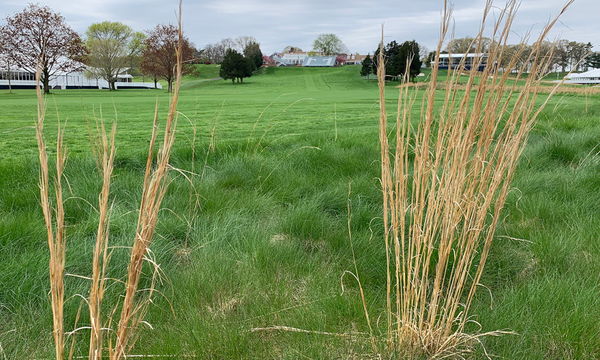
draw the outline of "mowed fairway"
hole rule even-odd
[[[282,326],[341,334],[368,332],[356,281],[344,271],[354,271],[348,226],[348,202],[351,206],[351,231],[357,266],[377,335],[385,335],[385,320],[376,321],[385,309],[385,257],[382,237],[379,150],[377,134],[377,84],[361,79],[355,66],[329,69],[290,68],[269,69],[241,85],[188,77],[182,87],[178,132],[173,159],[172,183],[163,205],[152,255],[161,266],[164,278],[146,319],[151,326],[145,327],[132,354],[190,356],[200,359],[369,359],[370,347],[365,337],[250,330],[257,327]],[[507,359],[597,359],[600,355],[600,140],[600,96],[557,95],[541,113],[517,172],[475,305],[472,331],[508,330],[516,334],[481,339],[488,353]],[[97,224],[96,206],[101,182],[91,148],[91,137],[99,114],[109,123],[116,118],[118,129],[110,243],[114,248],[108,277],[122,279],[135,226],[145,159],[155,103],[158,98],[162,121],[169,101],[165,91],[124,91],[58,90],[48,97],[47,136],[54,138],[57,117],[66,122],[65,140],[69,154],[66,169],[67,266],[65,321],[68,330],[87,326],[87,311],[76,321],[81,296],[87,296],[92,252]],[[34,91],[0,91],[0,359],[52,358],[52,321],[48,297],[47,244],[39,202],[37,154],[33,125],[36,109]],[[114,280],[106,296],[106,313],[117,303],[123,285]],[[89,333],[84,329],[76,332],[75,355],[86,355]],[[398,91],[391,84],[387,90],[391,120]],[[481,346],[474,347],[473,360],[484,357]]]
[[[183,83],[179,111],[186,116],[179,123],[179,129],[186,134],[191,133],[192,124],[197,127],[198,138],[208,138],[214,129],[215,136],[220,140],[247,140],[265,135],[286,137],[318,132],[334,132],[336,120],[340,130],[349,129],[372,128],[376,118],[377,98],[375,81],[368,82],[355,75],[359,69],[352,67],[331,69],[312,69],[306,68],[266,69],[265,74],[248,79],[246,83],[233,85],[229,81],[204,79],[189,79]],[[72,152],[89,151],[89,131],[95,127],[95,117],[110,120],[117,118],[119,133],[119,148],[126,151],[141,149],[147,142],[151,128],[155,102],[159,102],[161,118],[165,116],[168,105],[168,93],[163,90],[126,90],[113,93],[96,90],[77,90],[61,91],[57,90],[47,99],[49,132],[54,130],[57,117],[66,122],[70,137],[66,140]],[[11,94],[4,92],[0,94],[3,110],[0,131],[5,139],[0,148],[2,158],[9,156],[6,149],[11,148],[10,156],[35,153],[36,149],[33,124],[35,117],[35,101],[31,91],[21,90]],[[214,68],[203,67],[212,77],[215,73]]]

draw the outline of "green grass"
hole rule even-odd
[[[352,186],[352,235],[360,274],[374,319],[384,312],[385,275],[381,223],[381,198],[378,188],[377,94],[375,81],[361,80],[356,67],[328,69],[274,68],[237,86],[225,81],[186,80],[181,93],[179,131],[172,165],[197,173],[190,183],[175,171],[152,249],[167,278],[147,317],[155,330],[143,329],[135,354],[194,354],[201,359],[300,359],[360,358],[369,352],[368,343],[329,336],[288,333],[251,333],[250,328],[278,325],[333,332],[367,331],[356,283],[348,276],[344,277],[345,292],[341,295],[340,280],[344,271],[353,269],[346,225],[349,182]],[[492,294],[482,287],[472,312],[485,331],[509,329],[519,334],[483,339],[488,352],[506,359],[595,359],[600,355],[600,242],[598,236],[600,225],[600,97],[564,96],[553,98],[534,129],[521,162],[483,281]],[[13,94],[0,93],[0,286],[0,359],[49,358],[52,353],[45,231],[38,202],[36,145],[34,135],[35,97],[33,91],[17,91]],[[117,117],[118,129],[110,242],[115,246],[131,244],[154,103],[158,99],[164,116],[169,96],[163,91],[67,91],[56,91],[48,97],[47,135],[54,135],[57,115],[67,123],[66,144],[70,153],[67,163],[67,273],[88,276],[97,218],[94,208],[101,183],[90,150],[89,132],[100,113],[109,121]],[[80,300],[74,294],[87,294],[85,279],[67,277],[66,324],[72,328]],[[127,251],[115,248],[110,277],[124,276]],[[120,285],[111,286],[107,306],[115,303]],[[387,95],[393,110],[397,94],[391,83]],[[89,335],[83,330],[78,337],[83,349]],[[216,149],[207,152],[213,132]],[[195,191],[200,199],[198,209],[192,205]],[[194,125],[197,129],[196,147],[192,149]],[[375,331],[385,332],[383,322]],[[479,347],[474,359],[483,357]]]

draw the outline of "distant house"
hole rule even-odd
[[[345,61],[345,64],[348,65],[361,65],[363,60],[365,59],[367,55],[351,54],[349,55],[348,55]]]
[[[600,84],[600,69],[593,69],[586,72],[580,73],[573,73],[566,76],[565,77],[564,83],[577,84]]]
[[[49,78],[49,87],[52,89],[108,89],[109,85],[107,81],[103,79],[88,78],[83,71],[57,73]],[[34,89],[36,85],[35,78],[35,74],[18,68],[14,68],[9,71],[0,71],[0,89],[8,89],[9,87],[13,89]],[[114,86],[118,89],[128,89],[132,88],[141,89],[150,89],[155,87],[153,82],[133,82],[133,76],[128,74],[126,70],[117,76],[118,79]],[[158,89],[163,87],[159,84],[157,84]]]
[[[272,56],[263,56],[263,66],[269,67],[273,66],[277,66],[277,62],[274,60]]]
[[[294,52],[296,53],[273,54],[269,58],[273,65],[270,64],[266,66],[290,66],[313,67],[331,67],[343,65],[346,63],[347,55],[345,54],[327,56],[317,55],[313,52],[310,53],[306,52]],[[264,64],[267,64],[266,59]]]
[[[309,56],[307,57],[306,57],[302,65],[302,66],[307,67],[333,67],[339,64],[336,62],[337,56]]]
[[[305,60],[308,56],[308,52],[294,52],[292,53],[286,53],[281,55],[280,58],[285,65],[288,66],[299,66],[303,64]]]
[[[474,66],[478,65],[478,70],[480,71],[484,70],[487,65],[487,54],[481,53],[466,53],[460,54],[440,54],[439,56],[440,60],[439,65],[439,69],[455,69],[461,67],[466,70],[470,70]]]

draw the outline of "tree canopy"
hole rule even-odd
[[[228,49],[226,53],[220,68],[220,76],[224,79],[231,79],[233,83],[238,82],[242,83],[244,78],[252,76],[252,73],[254,69],[254,65],[252,61],[233,49]]]
[[[168,84],[168,91],[171,92],[173,83],[175,79],[175,67],[177,62],[176,53],[179,41],[179,32],[178,28],[172,25],[157,25],[153,30],[149,31],[146,39],[144,40],[141,67],[143,72],[152,76],[166,80]],[[186,62],[193,59],[194,49],[190,42],[187,38],[182,37],[182,61]],[[184,66],[182,70],[185,74],[191,72],[190,66]]]
[[[334,34],[321,34],[313,41],[313,49],[321,54],[329,56],[338,54],[346,51],[346,47],[338,36]]]
[[[420,73],[422,62],[419,55],[420,53],[419,44],[415,41],[406,41],[400,45],[396,41],[392,41],[384,47],[385,70],[387,75],[401,78],[408,74],[409,80],[412,80]],[[376,70],[379,57],[380,48],[375,51],[373,58],[374,66]],[[407,69],[410,71],[406,74]]]
[[[471,37],[466,37],[464,38],[458,38],[450,40],[450,41],[446,47],[446,51],[453,54],[466,53],[474,53],[478,51],[482,53],[488,52],[492,42],[490,38],[482,38],[481,41],[475,39]],[[479,51],[478,49],[479,45],[480,46]]]
[[[255,69],[256,69],[260,68],[263,64],[263,55],[260,49],[260,45],[256,42],[251,42],[246,45],[246,46],[243,51],[244,56],[248,59],[252,61],[253,64]]]
[[[49,7],[30,4],[25,9],[11,17],[7,18],[6,25],[2,27],[3,39],[3,51],[8,60],[29,72],[35,73],[39,64],[41,81],[45,92],[49,93],[49,78],[57,73],[78,70],[82,68],[81,60],[85,54],[85,48],[78,34],[69,26],[65,22],[61,15],[52,11]]]
[[[109,89],[114,90],[118,75],[122,73],[130,65],[131,47],[131,43],[134,38],[134,31],[128,26],[119,22],[114,22],[106,21],[100,23],[92,24],[86,32],[86,44],[89,52],[87,60],[89,76],[105,79],[109,84]]]
[[[283,49],[283,53],[290,53],[300,52],[304,51],[300,48],[295,46],[289,46],[291,45],[287,46]]]
[[[600,69],[600,52],[595,52],[587,57],[586,62],[586,66],[590,67],[591,68]]]
[[[370,56],[368,54],[362,62],[362,66],[360,72],[361,76],[368,77],[375,72],[373,66],[373,62]]]

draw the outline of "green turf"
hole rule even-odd
[[[195,355],[200,359],[330,359],[367,358],[370,349],[367,343],[322,335],[250,332],[250,328],[277,325],[341,333],[367,330],[356,283],[342,272],[353,269],[346,225],[348,188],[351,182],[352,238],[372,317],[383,315],[385,275],[381,223],[381,199],[378,187],[377,91],[375,82],[360,79],[357,66],[331,69],[272,68],[240,85],[187,78],[182,88],[178,137],[172,165],[193,172],[192,184],[174,172],[152,249],[167,278],[147,318],[155,330],[145,329],[133,354]],[[600,187],[600,97],[568,96],[555,97],[542,113],[522,159],[483,281],[490,291],[482,288],[472,310],[483,331],[512,330],[519,334],[482,339],[488,352],[506,359],[595,359],[600,355]],[[33,91],[0,92],[0,359],[51,358],[52,348],[45,233],[38,202],[36,146],[34,136],[35,97]],[[100,183],[90,148],[89,134],[100,111],[108,122],[117,117],[119,135],[112,206],[111,245],[130,245],[134,229],[145,155],[156,98],[164,115],[169,97],[164,91],[55,91],[48,99],[47,131],[50,139],[55,132],[57,115],[66,122],[67,166],[67,273],[88,276],[97,218],[94,208]],[[86,326],[85,318],[77,325],[73,322],[81,300],[73,295],[86,293],[86,280],[67,277],[66,327]],[[126,250],[115,249],[110,277],[123,277],[127,257]],[[115,303],[120,287],[115,283],[107,296],[107,307]],[[83,329],[77,337],[82,355],[88,335]],[[387,95],[391,109],[398,94],[390,84]],[[384,333],[383,321],[375,331]],[[483,357],[480,347],[473,358]],[[197,193],[199,208],[193,205]],[[340,279],[346,290],[341,294]]]

